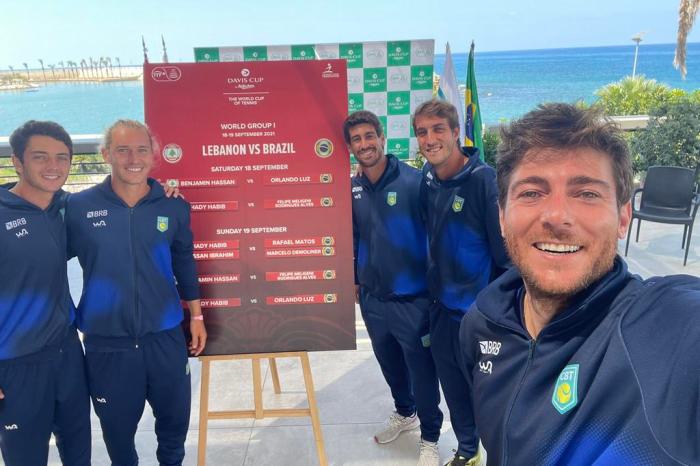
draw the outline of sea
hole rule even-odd
[[[540,103],[557,101],[570,102],[581,100],[591,103],[596,99],[595,92],[606,85],[632,74],[635,46],[632,42],[623,46],[591,47],[490,52],[476,52],[475,65],[479,99],[483,121],[489,125],[494,125],[522,115]],[[143,119],[143,84],[138,81],[115,83],[59,83],[43,85],[34,91],[0,91],[0,136],[7,136],[18,126],[28,119],[45,119],[58,121],[72,134],[100,134],[110,123],[119,118]],[[700,88],[700,43],[687,44],[687,77],[684,81],[672,64],[676,44],[640,44],[636,72],[673,87],[692,91]],[[465,52],[452,55],[457,82],[465,83],[468,56]],[[445,54],[437,54],[435,58],[435,71],[442,75],[445,59]]]

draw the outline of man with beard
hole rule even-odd
[[[362,170],[352,179],[353,227],[356,285],[356,295],[372,344],[374,352],[393,397],[396,411],[390,416],[384,428],[374,436],[375,442],[382,444],[395,440],[401,432],[414,429],[420,424],[421,432],[418,466],[435,466],[439,464],[438,442],[443,416],[438,406],[440,401],[438,381],[430,350],[428,309],[430,304],[426,284],[427,239],[418,200],[421,178],[420,172],[397,159],[394,155],[384,153],[385,135],[377,117],[369,111],[357,111],[348,116],[344,123],[344,137],[349,149],[355,156]]]
[[[624,238],[631,218],[632,170],[627,145],[618,127],[594,110],[583,110],[568,104],[545,104],[503,129],[497,166],[501,226],[511,258],[516,266],[484,290],[462,322],[460,338],[468,381],[474,401],[476,423],[491,464],[532,464],[547,465],[630,464],[641,465],[700,464],[700,279],[684,275],[642,279],[629,273],[625,262],[616,254],[618,239]]]
[[[456,108],[445,100],[431,100],[420,105],[414,112],[413,125],[421,152],[427,160],[420,196],[425,215],[429,242],[428,286],[434,302],[430,311],[430,331],[431,347],[441,385],[450,411],[450,420],[458,442],[458,449],[448,465],[461,466],[478,464],[480,460],[478,452],[478,434],[475,428],[471,403],[460,357],[459,336],[460,321],[480,291],[509,265],[499,227],[495,170],[481,161],[478,149],[471,147],[460,147],[458,118]]]
[[[10,138],[12,161],[20,180],[9,190],[0,187],[0,222],[4,227],[0,236],[0,358],[0,449],[6,466],[45,466],[48,460],[49,440],[53,431],[63,465],[90,466],[91,443],[90,420],[90,405],[82,349],[74,323],[75,312],[69,293],[66,265],[66,235],[63,217],[66,193],[61,190],[69,173],[73,151],[71,138],[61,125],[47,121],[28,121],[13,132]]]

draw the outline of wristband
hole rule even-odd
[[[203,315],[194,315],[196,316],[191,316],[191,320],[196,320],[203,321],[204,319]]]

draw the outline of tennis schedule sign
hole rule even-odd
[[[344,59],[347,63],[348,112],[365,109],[378,115],[384,126],[387,138],[387,150],[402,159],[415,158],[418,147],[410,122],[410,115],[418,105],[432,97],[434,48],[434,40],[396,41],[355,43],[236,47],[215,47],[195,48],[195,61],[200,62],[248,62],[259,61]]]
[[[215,63],[144,65],[145,117],[160,144],[161,160],[153,175],[178,188],[191,205],[191,219],[205,321],[209,335],[206,355],[307,350],[355,349],[355,329],[349,160],[342,134],[342,124],[347,111],[346,63],[340,59],[308,62]]]

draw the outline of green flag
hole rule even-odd
[[[472,40],[468,61],[465,95],[465,146],[469,147],[474,146],[478,148],[480,152],[480,156],[483,160],[484,154],[483,150],[482,129],[482,121],[478,99],[477,88],[474,65],[474,43]]]

